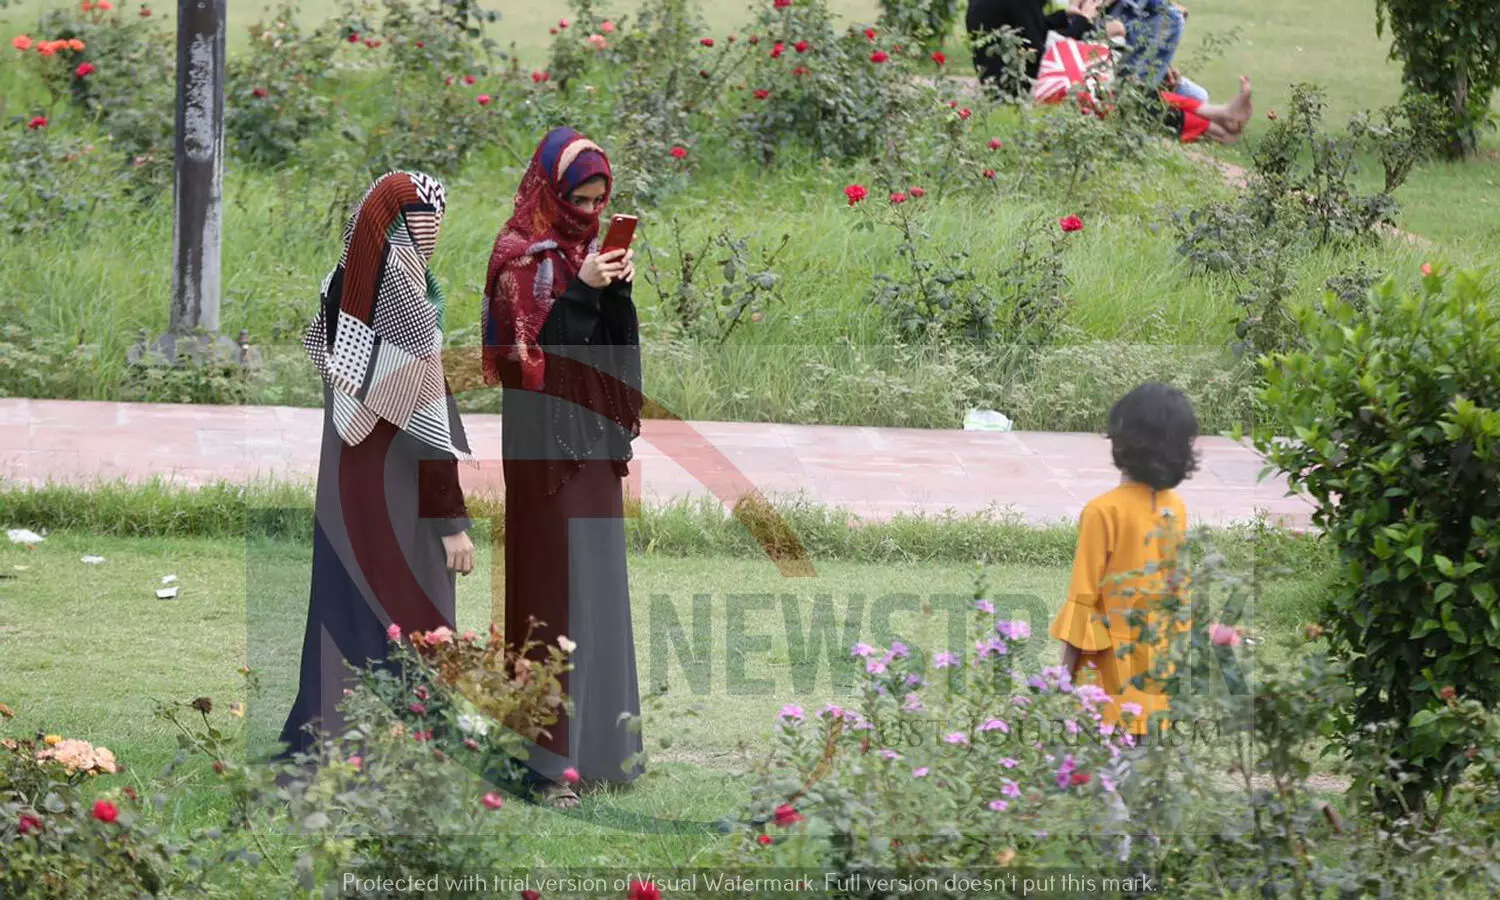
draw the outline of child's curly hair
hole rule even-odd
[[[1174,489],[1197,471],[1199,462],[1195,444],[1198,433],[1198,423],[1192,404],[1182,392],[1170,386],[1153,382],[1139,386],[1117,402],[1109,413],[1108,436],[1112,443],[1114,465],[1130,478],[1158,490]]]

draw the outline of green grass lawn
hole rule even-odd
[[[305,616],[310,552],[306,546],[266,540],[107,538],[60,531],[32,551],[0,547],[0,603],[0,699],[19,713],[2,727],[10,736],[44,731],[106,744],[130,767],[117,779],[142,785],[172,758],[176,746],[170,728],[152,715],[156,703],[208,696],[220,705],[248,698],[237,668],[248,663],[262,676],[262,696],[248,699],[247,742],[252,755],[270,748],[293,695]],[[961,623],[969,611],[977,569],[970,565],[819,562],[814,579],[784,579],[771,563],[751,557],[632,557],[631,588],[639,675],[643,694],[663,684],[667,692],[647,702],[645,734],[653,774],[607,806],[635,814],[709,822],[731,810],[743,795],[731,776],[765,751],[776,711],[791,701],[810,708],[853,697],[846,649],[857,641],[886,644],[895,636],[931,652],[962,647]],[[1001,611],[1031,619],[1039,636],[1018,663],[1029,670],[1055,661],[1056,647],[1044,638],[1047,620],[1065,594],[1068,570],[1054,567],[1002,566],[988,570],[989,593]],[[1271,584],[1253,625],[1260,635],[1289,634],[1308,616],[1315,586],[1304,578]],[[203,772],[188,770],[170,797],[181,827],[208,824],[221,807]],[[481,547],[479,569],[459,585],[459,626],[483,630],[493,614],[489,547]],[[579,838],[584,858],[616,829],[585,819],[554,822],[555,834]],[[181,593],[172,601],[154,595],[165,575],[177,575]],[[688,845],[664,837],[657,860],[678,860]],[[556,847],[536,845],[536,862],[560,865]],[[698,645],[694,615],[707,616],[710,642]],[[105,557],[99,565],[80,562],[85,555]]]

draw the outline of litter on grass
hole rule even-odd
[[[157,589],[156,594],[157,598],[164,600],[175,599],[178,594],[178,588],[174,587],[169,588]]]
[[[28,529],[11,529],[7,531],[7,536],[11,542],[15,544],[34,545],[43,542],[45,538],[35,532]]]

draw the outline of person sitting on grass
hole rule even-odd
[[[966,27],[974,43],[974,63],[983,84],[999,87],[1017,80],[1017,73],[1006,71],[1007,60],[991,53],[982,38],[998,30],[1008,28],[1017,31],[1030,51],[1025,73],[1028,83],[1037,76],[1042,54],[1046,49],[1049,32],[1057,32],[1069,38],[1082,38],[1093,29],[1100,12],[1102,0],[1071,0],[1067,10],[1048,14],[1046,0],[970,0],[967,12]]]
[[[1176,388],[1149,382],[1128,393],[1111,410],[1107,424],[1114,464],[1123,474],[1121,485],[1088,503],[1081,516],[1078,542],[1068,598],[1050,627],[1050,636],[1063,642],[1062,663],[1077,682],[1081,673],[1111,695],[1103,710],[1103,725],[1125,724],[1133,735],[1147,735],[1152,715],[1168,715],[1169,703],[1162,684],[1150,676],[1166,648],[1164,640],[1143,641],[1138,622],[1131,622],[1131,614],[1156,616],[1167,578],[1163,568],[1174,560],[1187,529],[1187,510],[1175,488],[1196,472],[1198,423],[1191,402]]]

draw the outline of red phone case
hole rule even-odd
[[[628,249],[632,243],[638,220],[633,218],[620,218],[611,221],[611,225],[601,249],[601,253],[610,251]]]

